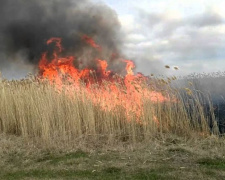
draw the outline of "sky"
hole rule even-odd
[[[10,5],[10,10],[13,10],[13,14],[7,15],[8,8],[3,8],[3,12],[2,20],[0,24],[0,39],[6,39],[6,43],[0,44],[0,63],[0,70],[5,78],[22,78],[29,72],[36,73],[35,68],[37,64],[29,61],[32,56],[28,56],[27,49],[37,54],[42,51],[44,39],[49,36],[52,37],[56,36],[62,37],[65,43],[67,37],[71,41],[76,36],[69,37],[77,31],[84,33],[97,32],[98,36],[94,39],[106,48],[106,45],[101,42],[106,42],[112,52],[114,46],[116,50],[121,50],[124,57],[134,61],[136,65],[135,72],[140,72],[146,75],[154,74],[161,75],[172,75],[179,76],[188,75],[194,73],[208,73],[220,71],[225,72],[225,15],[224,10],[225,4],[225,0],[78,0],[56,1],[61,3],[59,10],[52,15],[50,20],[42,14],[42,9],[46,10],[48,16],[52,12],[50,6],[55,1],[34,0],[28,2],[35,3],[42,4],[44,8],[39,8],[43,17],[37,16],[35,9],[29,8],[29,3],[27,3],[20,8],[12,6],[8,2],[15,4],[15,2],[26,3],[22,0],[18,1],[8,0],[3,2]],[[24,45],[23,49],[14,53],[4,53],[9,49],[14,51],[15,47],[11,45],[13,42],[20,47]],[[65,11],[65,7],[71,9],[65,5],[71,1],[76,5],[78,2],[78,6],[72,6],[75,9]],[[58,11],[60,17],[65,17],[69,19],[58,20],[56,17]],[[9,31],[4,29],[5,27],[14,28],[19,31]],[[12,20],[15,24],[12,25],[7,18]],[[27,46],[28,39],[31,44],[28,49]],[[8,59],[8,54],[12,55],[12,60]],[[25,26],[21,25],[21,22],[25,22]],[[172,68],[165,68],[166,64]],[[33,45],[37,50],[32,49]],[[30,13],[29,17],[25,13]],[[26,30],[31,30],[28,34]],[[179,70],[173,68],[177,66]],[[16,39],[12,39],[7,39],[7,37]],[[38,17],[37,21],[33,20]],[[27,26],[31,28],[23,28]],[[19,14],[18,17],[15,11]],[[75,35],[79,36],[76,32]],[[41,23],[39,27],[38,23]]]
[[[124,45],[123,50],[125,54],[136,62],[137,70],[146,74],[154,73],[172,75],[187,75],[193,73],[207,73],[225,70],[225,13],[224,15],[225,0],[138,0],[94,0],[97,2],[102,2],[106,4],[116,11],[121,25],[121,30],[124,34]],[[172,67],[177,66],[180,70],[168,69],[163,68],[166,64]]]

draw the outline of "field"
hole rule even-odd
[[[0,180],[29,179],[95,179],[104,180],[137,179],[142,180],[179,179],[183,180],[196,179],[225,179],[225,72],[210,72],[224,69],[221,57],[224,57],[223,46],[224,29],[223,2],[187,1],[176,3],[165,1],[131,1],[89,0],[29,0],[2,0],[0,7],[0,110]],[[196,74],[184,75],[191,72],[203,72],[208,73]]]
[[[220,139],[214,136],[204,139],[197,139],[187,140],[183,138],[168,135],[161,139],[161,141],[157,140],[151,141],[147,144],[140,143],[135,146],[127,145],[122,145],[112,146],[106,145],[99,147],[94,144],[87,146],[72,148],[59,147],[55,149],[46,149],[43,147],[39,147],[32,144],[27,145],[21,137],[1,135],[0,162],[0,179],[100,179],[137,179],[141,180],[174,179],[182,179],[186,180],[193,179],[224,179],[225,175],[225,159],[224,161],[225,149],[224,138]]]
[[[117,90],[127,91],[117,95],[127,102],[114,105],[110,98],[113,93],[107,94],[103,83],[97,86],[98,94],[95,87],[90,91],[85,91],[86,87],[82,82],[75,90],[73,84],[63,84],[57,85],[46,80],[33,77],[29,77],[23,80],[11,81],[2,79],[0,83],[0,133],[0,147],[1,165],[0,179],[221,179],[225,177],[225,150],[224,138],[219,135],[219,131],[214,113],[211,109],[212,105],[208,96],[200,96],[191,82],[189,87],[175,90],[170,84],[171,79],[152,79],[146,84],[136,87],[137,89],[130,94],[127,85],[120,84]],[[132,107],[126,106],[128,101],[127,94],[136,96],[131,103]],[[151,93],[146,95],[146,90],[154,93],[160,99],[155,101]],[[205,113],[206,101],[209,114]],[[131,81],[136,86],[138,81]],[[192,104],[188,103],[191,98]],[[164,101],[159,100],[164,97]]]

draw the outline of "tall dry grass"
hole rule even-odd
[[[45,81],[40,81],[33,78],[26,78],[28,79],[14,81],[0,80],[0,133],[12,134],[21,136],[28,140],[32,140],[35,142],[39,142],[45,145],[59,144],[74,145],[80,141],[87,143],[105,143],[112,144],[121,142],[134,143],[142,141],[144,142],[156,137],[159,138],[165,133],[178,135],[186,137],[201,136],[206,136],[210,134],[210,129],[208,123],[210,118],[205,115],[203,107],[201,103],[202,99],[189,92],[182,92],[173,89],[168,85],[162,89],[171,95],[176,97],[176,102],[172,101],[168,101],[164,103],[153,103],[147,99],[143,99],[144,103],[144,110],[139,123],[134,116],[128,120],[123,108],[118,106],[116,111],[112,112],[103,110],[97,105],[87,98],[87,94],[82,91],[70,92],[70,96],[66,91],[59,92],[55,90],[54,86]],[[153,87],[158,89],[164,81],[155,80]],[[158,125],[154,120],[155,116],[159,122]],[[192,103],[187,101],[192,96]]]

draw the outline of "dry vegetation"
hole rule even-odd
[[[208,124],[209,119],[205,114],[199,98],[195,96],[195,102],[187,105],[185,101],[186,96],[182,95],[177,91],[169,89],[163,91],[169,92],[171,96],[171,101],[153,103],[147,99],[143,99],[144,102],[143,113],[138,121],[135,115],[130,114],[129,118],[125,115],[123,107],[118,106],[117,109],[112,112],[104,110],[87,98],[86,93],[81,90],[72,92],[64,91],[59,92],[51,85],[46,81],[41,81],[28,78],[28,79],[17,81],[10,81],[4,80],[0,82],[0,133],[19,135],[28,140],[39,142],[45,145],[51,146],[52,144],[63,143],[66,145],[75,145],[80,141],[88,143],[91,142],[98,142],[110,144],[121,142],[125,142],[135,144],[136,142],[147,141],[152,138],[159,137],[164,133],[168,133],[185,137],[190,137],[198,135],[205,136],[210,135],[210,130]],[[187,110],[187,108],[192,108],[192,111]]]
[[[189,139],[173,136],[168,134],[161,138],[161,140],[156,139],[145,144],[139,143],[134,146],[122,144],[114,146],[104,145],[100,148],[96,148],[96,145],[90,144],[88,148],[86,144],[71,148],[67,148],[60,146],[55,148],[47,149],[40,145],[30,143],[29,146],[24,139],[20,137],[6,135],[2,134],[0,137],[0,160],[0,179],[81,179],[112,180],[117,179],[136,180],[168,180],[172,179],[183,180],[198,179],[202,180],[209,179],[224,179],[225,175],[225,149],[224,138],[220,138],[213,136],[203,139],[201,138]]]
[[[222,138],[217,137],[217,127],[215,123],[213,127],[209,128],[209,121],[215,122],[205,115],[201,97],[197,96],[191,88],[183,89],[183,92],[172,89],[169,84],[170,79],[165,80],[154,86],[155,88],[162,84],[167,84],[162,91],[170,94],[173,100],[162,103],[154,103],[144,98],[144,111],[139,122],[133,115],[128,120],[123,108],[118,106],[116,113],[103,110],[87,98],[85,92],[76,92],[58,91],[46,81],[41,81],[31,77],[20,81],[14,81],[0,80],[0,144],[0,156],[2,160],[0,166],[1,170],[0,179],[72,179],[170,179],[214,179],[224,177],[225,164],[223,151],[225,147]],[[192,104],[186,102],[192,96]],[[154,116],[158,119],[159,125],[154,120]]]

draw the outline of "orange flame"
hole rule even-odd
[[[143,100],[148,99],[154,103],[159,102],[164,102],[170,100],[161,94],[163,93],[154,91],[150,91],[148,87],[143,85],[146,81],[146,77],[140,74],[135,75],[133,71],[135,67],[134,63],[130,60],[123,60],[124,63],[126,63],[126,75],[122,76],[116,75],[113,78],[111,70],[107,70],[108,65],[106,60],[97,59],[96,61],[98,69],[96,70],[90,69],[86,69],[80,70],[74,66],[75,57],[71,56],[65,57],[59,57],[59,55],[63,49],[61,45],[61,38],[52,38],[46,42],[48,43],[46,44],[55,43],[57,48],[53,53],[53,59],[47,59],[47,53],[44,53],[39,63],[40,76],[47,79],[52,83],[56,84],[59,91],[61,91],[65,80],[71,83],[67,87],[71,93],[71,89],[72,90],[76,91],[76,87],[77,87],[87,94],[87,98],[91,100],[95,104],[100,106],[103,110],[116,112],[119,107],[123,108],[128,120],[135,116],[137,122],[140,122],[143,114],[144,108],[144,104]],[[97,49],[101,49],[101,47],[95,43],[93,39],[85,35],[83,38],[88,44]],[[158,124],[159,123],[155,115],[153,113],[153,121]],[[82,85],[84,81],[86,85],[84,88]]]
[[[97,44],[95,42],[92,38],[86,35],[83,35],[82,39],[88,44],[97,49],[100,51],[101,51],[101,46],[100,46]]]

